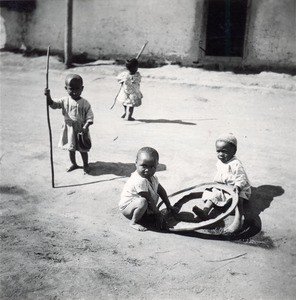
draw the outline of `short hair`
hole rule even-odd
[[[65,79],[65,84],[67,85],[73,80],[74,80],[79,84],[82,86],[83,86],[83,80],[81,76],[77,74],[68,74]]]
[[[133,59],[127,60],[125,64],[127,69],[129,70],[133,68],[138,67],[138,60],[135,58],[131,58]]]
[[[143,147],[138,151],[137,155],[137,159],[136,157],[137,161],[139,156],[141,153],[146,153],[150,155],[159,161],[159,155],[157,151],[158,150],[153,149],[155,148],[149,147]]]

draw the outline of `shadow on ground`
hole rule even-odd
[[[190,125],[196,125],[196,123],[188,122],[180,120],[175,120],[159,119],[137,119],[137,121],[145,123],[168,123],[173,124]]]
[[[267,236],[261,231],[262,225],[260,214],[269,207],[274,198],[284,194],[284,190],[281,186],[265,185],[257,187],[252,187],[252,194],[250,200],[244,202],[244,213],[245,219],[242,230],[236,234],[230,235],[223,235],[221,228],[217,228],[217,225],[220,227],[224,225],[224,221],[222,221],[214,226],[213,228],[209,228],[198,231],[180,232],[174,232],[176,234],[205,239],[234,241],[232,242],[240,243],[263,248],[270,249],[274,248],[274,244],[271,238]],[[190,193],[179,200],[174,206],[180,209],[184,204],[193,199],[201,198],[203,192],[198,192],[196,193]],[[182,212],[181,215],[176,218],[176,224],[180,221],[196,222],[196,218],[192,212]],[[174,195],[179,193],[177,191]]]
[[[91,171],[90,171],[89,175],[94,176],[99,176],[108,174],[112,174],[117,176],[126,177],[130,177],[131,174],[136,170],[135,163],[127,163],[115,162],[117,163],[111,162],[103,162],[97,161],[97,162],[89,164],[90,168]],[[157,172],[166,170],[166,165],[162,164],[159,164],[157,168]]]
[[[130,177],[131,173],[133,173],[136,169],[135,164],[133,163],[123,163],[119,162],[115,163],[111,162],[100,162],[98,161],[94,163],[89,163],[90,169],[90,173],[88,173],[88,175],[93,176],[98,176],[112,174],[118,177],[98,180],[94,181],[75,184],[55,186],[55,188],[61,188],[74,187],[94,184],[107,181],[112,181],[121,178]],[[157,168],[157,172],[166,170],[166,165],[162,164],[159,164]]]

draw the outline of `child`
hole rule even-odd
[[[140,90],[141,75],[138,71],[138,59],[134,58],[130,60],[127,60],[126,65],[127,71],[120,73],[117,77],[118,81],[122,84],[122,88],[118,96],[118,101],[122,103],[124,107],[124,113],[121,117],[129,121],[133,121],[135,120],[132,116],[135,107],[141,106],[141,100],[143,96]]]
[[[90,171],[88,163],[88,153],[89,149],[82,148],[78,142],[77,134],[82,133],[80,134],[86,135],[90,140],[89,127],[93,122],[94,116],[90,105],[88,101],[81,97],[82,92],[84,87],[82,78],[78,75],[74,74],[69,74],[65,80],[65,88],[69,95],[58,100],[54,101],[51,97],[49,89],[45,89],[45,94],[47,97],[47,104],[53,109],[61,109],[64,116],[64,120],[59,146],[61,148],[69,151],[71,166],[66,170],[69,172],[79,168],[76,162],[75,151],[80,151],[83,162],[84,173],[89,173]]]
[[[119,208],[124,216],[131,220],[130,225],[133,229],[141,231],[148,230],[144,226],[140,225],[139,222],[145,213],[155,215],[158,225],[162,229],[164,226],[164,220],[157,206],[157,204],[159,197],[163,200],[169,212],[174,212],[175,208],[171,206],[166,191],[159,182],[155,174],[159,159],[159,153],[154,149],[149,147],[145,147],[138,150],[136,161],[136,171],[131,174],[131,176],[126,183],[121,194],[121,199],[119,203]]]
[[[237,150],[237,140],[233,134],[226,134],[220,136],[216,141],[216,149],[218,158],[217,167],[217,171],[213,181],[229,185],[233,187],[234,192],[238,193],[239,197],[238,209],[239,213],[234,221],[225,231],[227,233],[232,233],[238,230],[242,226],[243,204],[243,200],[249,200],[251,193],[251,188],[246,174],[241,162],[234,156]],[[205,202],[203,210],[196,206],[193,207],[192,211],[203,220],[207,220],[210,210],[215,206],[222,207],[228,204],[232,197],[228,193],[216,188],[212,188],[212,189],[204,191],[202,198]]]

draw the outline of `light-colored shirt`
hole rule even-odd
[[[238,159],[234,156],[232,159],[225,163],[222,163],[219,159],[216,165],[217,167],[217,171],[215,176],[214,179],[215,182],[222,183],[229,185],[234,185],[238,186],[241,190],[239,196],[246,199],[249,199],[251,194],[251,188],[248,179],[247,175],[240,160]]]
[[[119,204],[120,211],[121,210],[123,210],[136,198],[142,197],[138,194],[141,192],[148,192],[153,200],[155,201],[155,204],[157,204],[159,197],[159,196],[157,192],[159,184],[158,180],[156,176],[153,176],[150,178],[151,182],[147,179],[140,176],[137,171],[136,171],[131,174],[131,176],[126,183],[121,194],[121,198]]]

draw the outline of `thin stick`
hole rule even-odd
[[[141,55],[145,48],[148,43],[148,40],[142,47],[140,51],[136,57],[136,59],[139,59],[140,55]]]
[[[46,99],[47,117],[48,128],[49,130],[50,152],[50,156],[51,170],[52,184],[53,189],[54,187],[54,173],[53,156],[52,137],[51,126],[50,121],[49,110],[49,106],[47,103],[47,96]],[[47,50],[47,54],[46,71],[46,89],[48,89],[48,85],[49,67],[50,46],[48,46]]]
[[[110,110],[115,106],[117,99],[118,96],[122,88],[123,84],[122,82],[119,89],[119,90],[117,94],[111,107],[110,106]],[[139,58],[144,50],[147,44],[148,44],[148,40],[142,47],[138,54],[137,53],[136,59],[140,59]]]
[[[244,253],[233,257],[228,258],[219,260],[206,260],[206,262],[219,262],[226,261],[238,258],[243,256],[247,254],[248,253]]]

